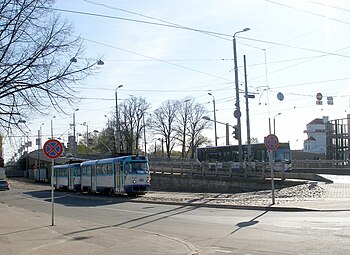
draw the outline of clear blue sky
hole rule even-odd
[[[251,130],[251,137],[256,137],[261,143],[268,132],[268,119],[276,116],[276,133],[281,142],[290,142],[292,149],[301,149],[306,136],[303,132],[310,121],[328,115],[330,119],[345,118],[349,112],[350,52],[350,1],[278,1],[250,0],[245,1],[233,0],[177,0],[119,1],[107,0],[58,0],[54,7],[63,10],[58,13],[73,24],[75,34],[85,39],[86,58],[102,58],[105,63],[100,69],[100,74],[74,86],[80,90],[81,101],[76,103],[76,123],[88,122],[90,130],[102,129],[108,120],[103,115],[110,115],[115,105],[114,92],[117,85],[124,84],[118,91],[118,97],[122,100],[130,95],[141,96],[151,103],[153,111],[166,99],[183,99],[191,96],[199,103],[203,103],[210,112],[209,117],[213,118],[212,97],[206,93],[210,92],[215,96],[218,120],[235,126],[236,120],[233,116],[235,97],[233,63],[232,34],[247,27],[252,30],[237,35],[237,45],[240,91],[244,91],[243,55],[246,55],[249,92],[255,93],[255,99],[249,99]],[[54,131],[56,135],[71,133],[72,116],[63,116],[53,113],[58,116],[54,119]],[[45,118],[28,121],[32,136],[36,136],[42,122],[43,135],[49,137],[51,115]],[[244,96],[240,94],[243,142],[246,138],[246,118]],[[5,144],[5,158],[11,156],[18,147]],[[322,93],[324,98],[322,106],[316,104],[316,93]],[[225,136],[225,129],[223,125],[218,125],[218,137]],[[334,97],[334,105],[327,105],[326,96]],[[86,132],[86,127],[77,124],[77,132]],[[284,101],[276,99],[279,92],[283,93]],[[213,139],[214,131],[209,129],[206,134]],[[220,138],[218,144],[223,145],[226,139]],[[70,11],[86,13],[79,14]]]

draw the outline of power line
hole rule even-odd
[[[240,39],[241,39],[258,42],[280,46],[297,49],[314,52],[320,53],[328,55],[337,56],[346,58],[350,58],[350,56],[346,55],[338,54],[324,51],[313,49],[301,47],[289,45],[281,43],[272,42],[264,40],[250,38],[244,37],[240,37]]]
[[[335,6],[322,3],[311,1],[307,1],[307,2],[318,5],[330,7],[335,9],[344,11],[349,12],[350,12],[350,10],[348,9],[343,8]]]
[[[205,72],[191,68],[183,66],[167,61],[159,59],[149,56],[139,53],[129,50],[124,49],[119,47],[110,45],[105,43],[97,42],[97,41],[84,38],[83,38],[84,40],[101,45],[112,48],[132,54],[140,56],[154,60],[174,66],[179,67],[179,68],[188,70],[202,74],[216,78],[228,81],[232,81],[231,80],[221,77]]]
[[[327,19],[334,21],[335,21],[348,25],[350,25],[350,22],[349,22],[342,20],[330,17],[328,17],[328,16],[313,12],[301,9],[299,9],[295,7],[288,5],[284,4],[269,0],[264,0],[267,2],[277,5],[282,6],[288,8],[294,9],[300,11],[316,16]]]
[[[217,32],[198,29],[191,28],[178,25],[165,24],[161,23],[153,22],[142,20],[133,19],[114,16],[102,14],[99,14],[88,12],[77,11],[58,8],[48,7],[40,7],[40,8],[58,11],[61,12],[71,13],[76,14],[85,15],[103,18],[104,18],[127,21],[145,24],[152,25],[167,27],[186,30],[203,33],[211,35],[223,36],[227,37],[231,37],[234,35],[229,34],[219,33]],[[224,38],[219,37],[223,40]],[[230,39],[225,39],[228,40]]]
[[[159,21],[164,23],[167,24],[181,28],[186,29],[192,30],[194,29],[192,28],[175,23],[171,22],[161,19],[153,17],[139,13],[131,11],[126,10],[124,9],[111,6],[105,4],[97,3],[92,1],[86,0],[82,0],[84,1],[91,4],[102,6],[107,8],[121,11],[127,13],[139,16],[153,20]],[[222,39],[227,40],[231,40],[220,36],[214,32],[207,31],[203,30],[193,30],[198,32],[199,32]]]
[[[111,19],[122,20],[132,22],[142,23],[144,24],[161,26],[178,29],[182,29],[197,32],[204,33],[210,35],[218,35],[226,37],[232,37],[232,34],[220,33],[212,31],[197,29],[179,25],[165,21],[161,22],[166,22],[171,24],[166,24],[134,19],[120,17],[108,15],[91,13],[92,12],[86,12],[70,10],[57,8],[45,8],[46,9],[55,10],[57,11],[85,15]],[[269,41],[250,38],[245,37],[237,36],[237,38],[258,42],[279,46],[304,50],[314,52],[326,54],[343,57],[350,58],[350,56],[342,55],[319,50],[289,45],[282,43],[278,43]],[[106,46],[108,45],[91,40],[89,41]],[[224,39],[230,41],[232,39],[224,38],[220,37],[220,39]],[[280,4],[275,2],[268,0],[264,0],[273,3]],[[248,46],[257,48],[257,47],[249,45]],[[147,16],[143,15],[146,17],[153,18],[148,16]],[[141,13],[137,15],[142,15]],[[282,3],[281,5],[285,6]],[[127,52],[127,50],[123,50]],[[85,39],[88,41],[90,40]],[[292,8],[294,7],[289,7]]]

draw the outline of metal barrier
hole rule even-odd
[[[238,176],[246,176],[264,177],[270,174],[270,168],[269,163],[263,162],[243,162],[241,170],[239,162],[217,162],[213,163],[209,162],[196,162],[174,161],[151,161],[149,162],[151,173],[165,174],[188,175],[215,176],[227,176],[231,177]],[[275,172],[284,172],[285,168],[285,164],[282,162],[277,162],[273,164]]]
[[[331,168],[350,168],[350,161],[348,160],[292,160],[292,169],[313,169],[318,168],[316,169]]]

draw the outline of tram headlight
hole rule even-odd
[[[133,180],[134,185],[136,182],[136,180]]]

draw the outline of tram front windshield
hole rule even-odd
[[[149,172],[148,163],[146,162],[129,162],[125,164],[124,168],[126,173],[131,174],[144,174]]]

